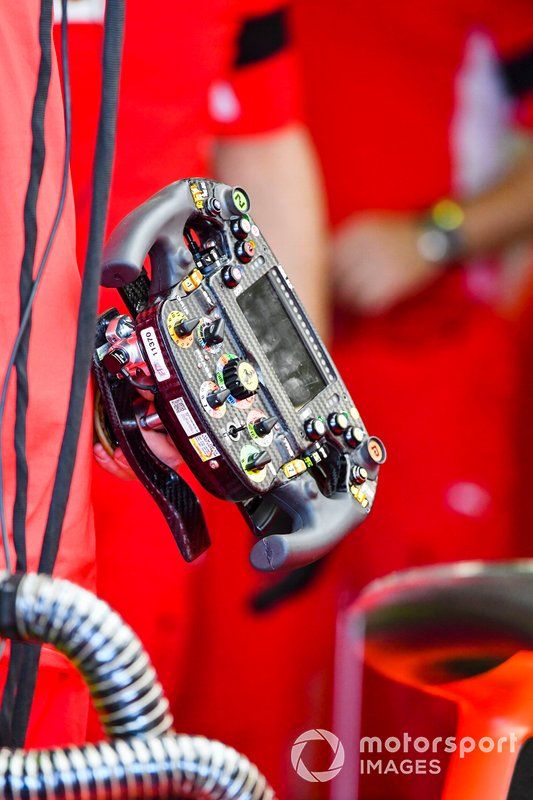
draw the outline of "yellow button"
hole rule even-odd
[[[294,464],[294,462],[286,462],[288,463],[284,464],[282,468],[284,473],[287,478],[292,478],[296,476],[297,474],[296,468]]]
[[[305,463],[302,459],[293,459],[293,460],[284,464],[282,468],[287,478],[291,478],[296,476],[306,471],[307,467]]]
[[[365,498],[361,503],[362,507],[365,508],[369,505],[369,502],[367,498]]]
[[[189,276],[190,280],[191,280],[195,287],[199,286],[200,284],[203,280],[203,275],[200,271],[199,269],[195,269]]]
[[[189,293],[195,290],[196,286],[189,276],[182,281],[181,286],[183,290],[185,293]]]

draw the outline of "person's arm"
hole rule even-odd
[[[424,256],[424,248],[419,245],[423,222],[420,214],[367,213],[353,216],[337,231],[334,244],[334,262],[338,283],[343,286],[343,297],[350,306],[365,313],[377,313],[387,309],[432,281],[446,265],[446,259],[438,265]],[[453,253],[453,258],[483,255],[533,232],[533,154],[529,153],[499,184],[460,204],[463,212],[462,223],[458,229],[458,252]]]
[[[533,144],[531,151],[502,182],[470,201],[463,204],[465,215],[462,231],[466,255],[478,255],[508,244],[533,232]]]
[[[250,195],[252,203],[251,213],[289,276],[313,321],[323,336],[327,336],[329,315],[326,258],[325,216],[320,179],[315,156],[307,131],[300,124],[294,124],[273,132],[252,136],[222,139],[217,147],[216,166],[218,179],[228,183],[242,185]]]

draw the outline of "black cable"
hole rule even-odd
[[[27,570],[25,530],[26,524],[28,473],[26,454],[26,421],[28,402],[28,388],[27,367],[31,321],[32,295],[34,291],[33,271],[38,230],[37,225],[36,211],[46,152],[45,139],[45,114],[51,75],[52,53],[51,33],[52,17],[52,0],[42,0],[39,22],[39,44],[41,54],[31,120],[32,142],[30,172],[23,213],[25,242],[19,281],[20,309],[20,327],[8,363],[0,400],[0,442],[10,378],[15,364],[17,375],[16,411],[14,438],[14,446],[16,457],[16,490],[13,511],[13,539],[17,560],[17,570]],[[0,711],[0,744],[10,744],[15,697],[21,666],[28,646],[14,642],[11,652],[9,668]],[[3,489],[3,453],[0,445],[0,522],[7,569],[12,571]],[[41,275],[48,257],[62,211],[61,198],[57,212],[39,268]],[[68,158],[66,153],[64,173],[68,182]]]
[[[24,206],[24,231],[25,243],[19,278],[20,310],[21,318],[28,302],[33,282],[33,271],[38,231],[37,226],[37,204],[46,154],[45,135],[45,114],[51,77],[52,55],[51,29],[52,21],[52,0],[42,0],[39,23],[39,33],[40,59],[36,91],[33,105],[31,121],[32,142],[30,174]],[[17,569],[23,571],[27,569],[26,557],[25,526],[27,503],[28,469],[26,459],[26,421],[28,402],[28,383],[27,368],[31,319],[31,315],[22,336],[15,362],[17,377],[16,414],[14,443],[16,456],[16,490],[13,513],[13,537],[17,558]]]
[[[66,425],[61,447],[38,571],[50,573],[54,566],[72,478],[91,363],[97,315],[96,311],[100,281],[101,260],[110,189],[114,150],[122,44],[124,12],[124,0],[108,0],[106,7],[103,53],[103,87],[93,173],[93,194],[87,253],[84,268],[78,323],[74,363]]]
[[[100,279],[101,259],[110,190],[115,138],[124,18],[124,0],[107,0],[104,28],[102,94],[93,170],[92,199],[88,244],[83,275],[74,360],[66,424],[61,446],[39,564],[39,572],[51,574],[55,563],[73,474],[89,375],[96,325],[96,312]],[[34,693],[38,667],[39,652],[32,651],[22,667],[13,718],[13,737],[17,746],[23,747]]]
[[[14,363],[26,331],[31,321],[32,309],[57,232],[64,208],[68,184],[71,147],[71,97],[68,52],[68,32],[66,11],[67,7],[67,0],[62,0],[63,10],[63,19],[61,27],[61,49],[63,69],[62,85],[64,101],[65,129],[65,149],[60,196],[54,220],[50,232],[31,290],[27,304],[21,311],[21,317],[20,326],[9,357],[0,395],[0,433],[3,428],[6,406],[7,395]],[[2,538],[2,543],[6,558],[6,566],[9,572],[13,572],[7,530],[3,486],[3,458],[2,439],[0,435],[0,522]]]

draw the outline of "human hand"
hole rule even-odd
[[[159,431],[141,429],[144,440],[156,457],[172,469],[176,471],[182,460],[176,447],[167,434]],[[97,463],[108,472],[116,477],[126,480],[135,480],[136,476],[126,459],[121,448],[117,448],[112,456],[99,441],[94,446],[93,451]]]
[[[415,215],[399,213],[381,212],[354,215],[339,229],[334,238],[333,247],[333,262],[337,285],[342,286],[341,301],[355,310],[369,314],[376,314],[387,310],[398,302],[421,289],[439,275],[438,267],[424,259],[418,251],[417,242],[420,232],[418,219]]]

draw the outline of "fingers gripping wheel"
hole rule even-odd
[[[373,505],[379,469],[385,458],[385,447],[375,436],[370,438],[349,393],[284,272],[249,214],[250,201],[244,190],[202,179],[176,181],[135,210],[115,229],[104,252],[102,283],[119,288],[131,316],[112,310],[100,318],[93,366],[107,420],[99,430],[110,431],[138,476],[161,507],[186,558],[194,558],[209,544],[198,500],[181,478],[153,454],[141,432],[148,427],[166,433],[202,485],[217,496],[237,503],[259,541],[252,550],[252,564],[263,571],[298,566],[320,557],[365,519]]]

